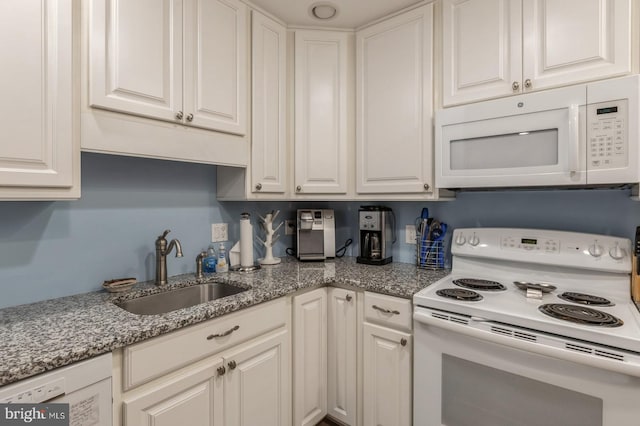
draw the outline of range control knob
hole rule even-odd
[[[618,260],[622,259],[627,256],[626,255],[626,250],[623,249],[619,247],[619,243],[616,243],[614,247],[609,250],[609,254],[612,259]]]
[[[588,249],[589,254],[594,257],[598,257],[602,256],[603,252],[603,248],[600,244],[599,246],[597,239]]]
[[[466,243],[466,239],[462,233],[459,233],[456,238],[455,240],[455,244],[460,246]]]
[[[475,233],[474,233],[472,237],[470,237],[469,242],[469,244],[473,246],[477,246],[480,242],[479,238],[477,237]]]

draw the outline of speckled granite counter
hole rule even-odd
[[[448,274],[448,271],[431,271],[419,270],[413,264],[393,263],[383,266],[358,265],[352,257],[321,263],[302,263],[292,259],[250,274],[228,273],[207,275],[205,282],[229,282],[249,290],[238,294],[204,304],[159,315],[140,316],[125,311],[112,303],[174,288],[197,284],[193,274],[171,277],[166,288],[160,289],[150,282],[137,284],[130,292],[115,294],[99,291],[8,308],[0,310],[0,386],[37,374],[175,330],[190,325],[296,292],[301,289],[324,286],[331,283],[410,299],[413,294]]]

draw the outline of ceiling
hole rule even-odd
[[[292,0],[252,0],[253,3],[292,26],[322,26],[336,28],[354,29],[391,13],[420,2],[416,0]],[[310,16],[311,6],[317,3],[325,4],[330,3],[339,11],[332,19],[320,20]]]

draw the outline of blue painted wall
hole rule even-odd
[[[0,308],[99,289],[105,279],[133,276],[142,281],[154,278],[154,240],[165,229],[172,229],[170,237],[179,238],[185,255],[182,259],[168,258],[169,275],[194,272],[196,254],[209,244],[211,223],[228,222],[231,242],[239,238],[238,217],[244,210],[255,216],[274,209],[282,209],[281,218],[294,218],[296,208],[327,207],[336,209],[338,247],[349,237],[355,240],[347,255],[357,255],[357,202],[272,203],[268,202],[218,202],[215,197],[216,171],[214,166],[83,153],[82,158],[82,198],[77,201],[43,202],[0,202]],[[636,225],[640,223],[640,202],[629,200],[629,190],[578,190],[550,191],[470,192],[458,194],[456,201],[439,203],[399,202],[385,204],[395,209],[398,225],[398,239],[393,252],[395,261],[414,262],[414,246],[404,243],[404,225],[413,223],[423,207],[429,207],[432,215],[454,227],[485,226],[507,226],[558,229],[633,237]],[[283,235],[273,251],[281,257],[286,247],[291,246],[294,239]]]

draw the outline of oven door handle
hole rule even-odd
[[[474,316],[467,325],[445,319],[433,317],[430,311],[416,307],[413,316],[414,320],[418,323],[439,328],[505,346],[577,363],[636,377],[640,377],[640,364],[627,361],[619,361],[578,352],[529,341],[496,333],[486,329],[490,327],[491,321]],[[419,330],[415,326],[414,331],[414,339],[420,339]],[[476,322],[475,317],[484,320]],[[447,317],[446,313],[442,313],[442,317]]]

